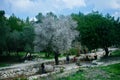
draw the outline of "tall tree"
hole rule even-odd
[[[8,26],[9,25],[11,29],[11,31],[15,30],[20,31],[22,31],[23,27],[25,26],[24,21],[18,18],[17,18],[13,13],[11,17],[10,15],[8,22],[9,22]]]
[[[61,53],[65,51],[70,49],[71,47],[72,42],[78,34],[78,32],[74,29],[77,27],[77,23],[73,20],[72,19],[70,16],[64,17],[66,16],[62,16],[58,18],[53,14],[49,13],[42,19],[42,23],[39,23],[35,24],[35,31],[36,35],[35,40],[35,51],[42,51],[44,49],[48,48],[49,45],[49,47],[55,54],[55,61],[57,66],[59,64],[58,60],[58,56],[60,52]]]
[[[37,13],[39,14],[35,16],[37,20],[36,23],[41,23],[43,18],[45,17],[41,14],[43,13]]]
[[[81,35],[80,38],[82,45],[84,45],[88,47],[90,49],[103,48],[105,50],[106,54],[105,56],[108,56],[109,50],[108,52],[108,47],[114,45],[115,34],[113,22],[106,17],[105,17],[101,14],[100,14],[97,12],[92,12],[92,13],[85,15],[79,16],[81,15],[77,15],[78,18],[77,18],[74,16],[73,16],[76,21],[77,19],[78,23],[78,30],[79,30]],[[111,37],[112,36],[114,37]]]
[[[9,35],[10,29],[11,28],[7,25],[7,23],[8,25],[7,20],[5,16],[5,11],[0,11],[0,54],[2,54],[2,52],[6,50],[6,47],[7,43],[6,45],[7,36]]]

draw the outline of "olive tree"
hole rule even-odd
[[[113,46],[115,43],[115,39],[116,41],[117,37],[115,38],[116,35],[119,35],[115,33],[115,25],[113,24],[114,20],[112,20],[112,17],[107,15],[105,16],[104,16],[98,12],[93,12],[91,13],[90,13],[86,15],[78,14],[80,15],[73,15],[74,19],[78,22],[78,26],[77,30],[78,29],[80,33],[80,36],[79,37],[82,44],[83,45],[87,46],[90,50],[99,48],[103,48],[104,49],[106,53],[105,56],[107,57],[109,53],[108,47]]]

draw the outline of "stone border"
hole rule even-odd
[[[4,79],[17,77],[25,75],[23,76],[29,76],[34,75],[41,72],[41,64],[43,63],[47,65],[53,65],[51,66],[55,65],[55,64],[54,60],[44,60],[46,61],[37,62],[39,61],[35,62],[37,61],[29,63],[24,64],[26,63],[22,64],[16,65],[8,67],[0,68],[0,79]],[[59,63],[62,64],[66,64],[66,59],[65,58],[63,59],[59,59]],[[70,63],[74,62],[73,61],[71,57],[70,59]]]

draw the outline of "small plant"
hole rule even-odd
[[[79,50],[75,48],[71,48],[68,53],[70,53],[70,55],[77,55],[78,51]]]
[[[63,73],[64,71],[64,67],[61,67],[60,69],[60,73]]]

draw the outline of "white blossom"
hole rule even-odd
[[[36,35],[34,43],[35,43],[35,51],[39,51],[43,50],[49,45],[50,45],[52,50],[54,51],[58,51],[60,52],[65,51],[70,49],[71,47],[72,42],[79,33],[74,29],[77,27],[77,23],[73,20],[72,19],[70,16],[65,16],[67,17],[63,16],[58,18],[53,16],[48,15],[46,16],[42,19],[42,23],[36,23],[35,26],[35,31]]]

